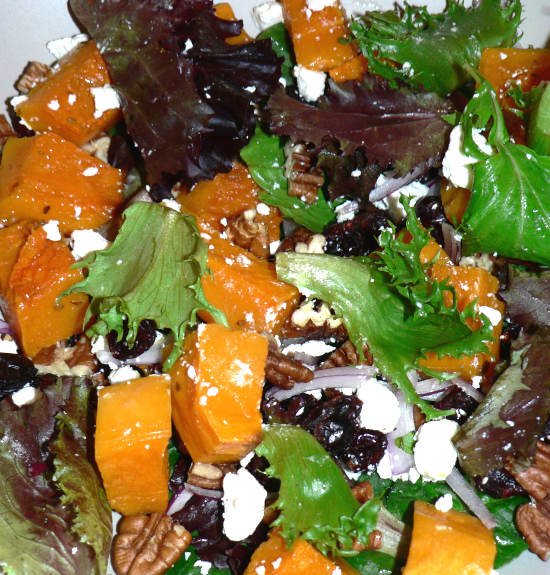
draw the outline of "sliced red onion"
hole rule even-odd
[[[476,493],[473,488],[466,480],[456,466],[446,479],[446,482],[453,491],[463,502],[473,514],[479,518],[486,528],[492,529],[498,525],[495,519],[481,500]]]
[[[395,444],[395,440],[415,430],[413,405],[407,402],[405,396],[401,390],[397,390],[395,394],[398,400],[401,413],[396,429],[387,435],[388,446],[387,451],[393,476],[400,475],[409,471],[414,464],[414,456],[404,451]]]
[[[454,264],[458,264],[462,253],[461,238],[452,225],[447,222],[442,223],[443,246],[444,250]]]
[[[185,488],[194,494],[204,497],[215,499],[221,499],[223,496],[223,491],[204,488],[189,483],[185,483]]]
[[[193,493],[184,486],[174,495],[170,501],[166,513],[171,516],[181,510],[193,495]]]
[[[452,385],[450,380],[442,382],[442,381],[436,378],[431,378],[413,382],[414,389],[420,397],[429,401],[438,401],[447,391]]]
[[[462,378],[456,377],[449,381],[455,385],[478,402],[480,402],[484,399],[484,395],[477,389],[473,387],[473,385]]]
[[[270,394],[270,398],[274,398],[278,401],[283,401],[290,398],[305,392],[335,388],[342,388],[357,389],[368,379],[372,377],[377,373],[377,369],[372,366],[362,366],[360,367],[352,367],[332,368],[316,371],[315,376],[311,381],[303,383],[296,383],[291,390],[280,389]]]
[[[381,200],[398,190],[416,180],[424,174],[431,167],[427,161],[426,163],[422,163],[416,167],[410,172],[404,176],[395,178],[389,178],[372,190],[369,195],[369,201],[373,202]]]
[[[12,331],[8,323],[4,320],[0,320],[0,334],[12,334]]]

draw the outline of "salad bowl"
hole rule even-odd
[[[79,31],[69,12],[66,0],[2,0],[2,17],[0,21],[0,52],[3,56],[3,70],[0,79],[0,94],[3,112],[6,101],[15,94],[14,83],[28,61],[33,60],[51,63],[52,57],[46,48],[46,42],[53,39],[69,36]],[[532,45],[536,47],[546,46],[550,39],[550,0],[523,0],[524,12],[522,26],[523,36],[520,42],[522,46]],[[547,575],[550,571],[550,565],[541,561],[532,553],[525,553],[517,559],[499,570],[499,575]],[[253,36],[258,29],[252,17],[252,8],[259,0],[232,0],[231,3],[237,16],[244,20],[245,29]],[[372,2],[368,0],[342,0],[345,7],[370,9],[378,7],[389,7],[393,4],[392,0]],[[445,7],[444,0],[414,1],[410,4],[427,5],[430,10],[439,11]]]

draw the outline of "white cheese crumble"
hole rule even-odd
[[[83,176],[86,177],[91,177],[97,175],[99,171],[97,167],[93,166],[86,168],[82,173]]]
[[[77,260],[82,259],[92,251],[98,251],[107,248],[110,244],[101,234],[91,229],[86,229],[82,230],[76,230],[71,233],[70,241],[70,245],[73,257]]]
[[[442,512],[447,512],[452,509],[453,503],[452,495],[449,493],[447,493],[442,496],[438,498],[435,504],[436,509]]]
[[[12,339],[0,339],[0,353],[8,353],[17,354],[18,352],[18,348],[16,342]]]
[[[92,87],[90,91],[93,97],[95,106],[94,117],[96,119],[100,118],[108,110],[120,108],[120,102],[116,91],[108,83],[107,85],[96,87]]]
[[[430,421],[423,424],[418,430],[416,434],[416,443],[414,447],[414,455],[415,467],[425,480],[432,481],[443,481],[451,472],[456,464],[457,456],[457,452],[452,442],[452,438],[456,432],[459,426],[456,422],[450,420],[442,419],[443,420]]]
[[[314,12],[316,11],[320,11],[327,7],[334,6],[337,4],[337,0],[307,0],[307,6],[310,10]]]
[[[227,473],[223,480],[223,531],[228,538],[233,541],[241,541],[253,533],[263,517],[267,492],[255,478],[245,468],[241,468],[235,473]]]
[[[269,1],[254,7],[252,11],[253,18],[261,31],[262,31],[276,24],[284,22],[282,6],[278,1]]]
[[[300,353],[304,353],[310,356],[317,357],[325,355],[334,351],[335,347],[320,340],[310,340],[303,343],[295,344],[291,344],[283,348],[282,352],[286,355]]]
[[[39,396],[40,392],[35,388],[28,385],[11,394],[11,398],[14,404],[18,407],[31,404],[35,402]]]
[[[141,374],[135,369],[129,366],[123,366],[114,369],[109,375],[108,377],[110,384],[115,384],[124,382],[139,378],[141,377]]]
[[[53,111],[57,111],[60,109],[60,105],[58,100],[56,99],[54,99],[49,102],[48,101],[47,107]]]
[[[356,214],[359,210],[359,205],[357,201],[351,200],[347,200],[335,208],[336,220],[339,223],[346,221],[352,220]]]
[[[301,65],[297,65],[293,69],[294,76],[296,77],[299,94],[305,100],[309,102],[313,102],[323,95],[325,89],[326,73],[309,69]]]
[[[364,382],[357,390],[357,396],[363,403],[360,415],[361,426],[367,429],[379,430],[383,433],[389,433],[395,429],[399,420],[401,414],[398,400],[390,388],[373,378]]]
[[[478,309],[479,312],[487,317],[491,323],[491,325],[496,326],[501,322],[502,316],[499,310],[486,306],[480,306]]]
[[[425,185],[417,181],[413,181],[380,200],[373,202],[375,206],[381,209],[387,209],[395,222],[400,222],[405,216],[405,211],[400,202],[401,196],[405,196],[410,198],[410,205],[414,206],[419,199],[429,194],[429,188]],[[381,174],[376,181],[375,187],[383,184],[388,178],[388,174]]]
[[[89,40],[89,37],[85,34],[80,33],[72,36],[52,40],[46,43],[46,47],[51,54],[58,60],[64,56],[80,44]]]
[[[51,220],[42,226],[42,227],[46,234],[47,239],[51,241],[57,241],[61,240],[61,234],[59,228],[59,222],[56,220]]]
[[[175,200],[173,199],[165,199],[160,203],[164,206],[177,212],[181,212],[181,204]]]

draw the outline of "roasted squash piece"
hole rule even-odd
[[[120,171],[86,153],[72,143],[53,133],[48,133],[26,138],[9,138],[4,147],[0,169],[0,221],[5,224],[28,218],[38,221],[57,220],[62,231],[68,233],[78,229],[97,228],[111,219],[122,202],[122,175]]]
[[[316,71],[326,71],[339,66],[352,59],[356,56],[356,52],[350,43],[341,43],[342,39],[348,36],[344,13],[338,3],[326,6],[320,10],[313,11],[309,8],[307,0],[281,0],[286,25],[292,40],[297,64]]]
[[[292,548],[288,548],[285,541],[276,531],[272,531],[267,540],[258,547],[252,556],[250,562],[243,575],[257,575],[261,573],[265,575],[359,575],[356,569],[343,560],[333,561],[318,551],[309,543],[301,539],[294,542]]]
[[[264,371],[268,344],[265,337],[245,330],[232,329],[216,324],[203,324],[185,339],[183,352],[171,370],[173,407],[173,418],[176,429],[195,462],[219,463],[238,461],[261,441],[261,418],[260,405],[264,381]]]
[[[21,250],[31,232],[37,224],[28,219],[4,228],[0,229],[0,245],[2,245],[2,256],[0,259],[0,294],[5,294],[8,287],[10,274]]]
[[[166,375],[153,375],[99,389],[95,439],[95,457],[111,507],[124,515],[166,511],[169,495],[168,489],[169,469],[167,446],[172,433],[171,414],[170,377]]]
[[[71,294],[56,302],[62,292],[84,278],[80,269],[70,269],[75,260],[64,242],[53,242],[47,239],[46,234],[40,226],[31,232],[28,224],[24,223],[0,230],[0,238],[15,242],[7,251],[8,257],[5,261],[5,266],[9,266],[9,260],[13,258],[11,270],[5,284],[5,268],[2,272],[1,290],[3,313],[13,330],[20,346],[26,355],[32,358],[43,348],[52,345],[81,331],[83,319],[88,303],[88,297],[83,293]]]
[[[231,327],[245,327],[261,333],[266,332],[277,333],[297,306],[300,296],[296,288],[277,279],[274,263],[260,259],[248,251],[232,244],[215,233],[202,235],[209,245],[208,266],[212,273],[203,275],[202,280],[203,291],[208,302],[224,312]],[[206,315],[201,312],[201,317],[208,319]]]
[[[121,112],[119,108],[97,111],[92,89],[102,88],[111,82],[106,64],[94,42],[88,42],[79,45],[59,61],[57,69],[42,82],[35,86],[29,93],[26,99],[16,105],[15,112],[36,132],[47,132],[51,131],[80,146],[112,127],[121,119]]]
[[[358,54],[352,59],[347,61],[340,65],[329,70],[329,74],[332,79],[337,82],[341,82],[355,80],[362,81],[364,75],[368,70],[368,63],[366,59],[362,54]]]
[[[414,507],[413,528],[411,544],[406,565],[402,575],[490,575],[496,554],[496,544],[492,533],[475,517],[453,510],[446,512],[439,511],[432,505],[423,501],[416,501]]]

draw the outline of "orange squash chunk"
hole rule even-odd
[[[5,294],[8,287],[9,278],[14,265],[17,260],[21,247],[23,246],[32,230],[37,225],[28,219],[4,228],[0,229],[0,245],[2,245],[2,255],[0,261],[0,294]]]
[[[171,413],[170,378],[166,375],[153,375],[99,389],[95,439],[95,457],[111,507],[124,515],[166,511],[169,495],[168,489],[169,469],[167,445],[172,432]]]
[[[172,384],[173,416],[175,427],[194,461],[199,462],[218,463],[238,461],[260,442],[262,419],[260,409],[268,342],[264,336],[242,330],[231,329],[217,324],[203,324],[186,338],[183,352],[171,370]]]
[[[326,71],[339,66],[352,59],[356,56],[356,52],[350,43],[343,44],[340,40],[348,36],[344,13],[338,4],[327,6],[316,12],[308,8],[307,0],[281,0],[285,22],[293,43],[297,63],[307,68],[319,71]]]
[[[453,186],[449,181],[444,181],[441,186],[441,199],[445,215],[450,222],[457,225],[461,223],[463,216],[465,212],[471,196],[471,191],[467,189]]]
[[[236,216],[249,209],[255,208],[260,201],[258,196],[260,189],[255,183],[246,167],[239,163],[234,163],[230,172],[217,174],[213,180],[200,182],[196,184],[190,192],[179,196],[178,200],[182,206],[182,211],[196,216],[203,228],[209,227],[222,232],[223,226],[219,220]],[[256,214],[256,222],[266,224],[270,242],[280,240],[280,226],[282,222],[282,218],[278,209],[270,206],[268,215]]]
[[[321,553],[305,540],[299,539],[294,542],[292,548],[288,548],[283,538],[276,531],[271,531],[269,538],[258,547],[252,556],[250,562],[243,575],[256,575],[260,574],[269,575],[358,575],[357,571],[345,561],[333,561]]]
[[[499,285],[497,279],[484,269],[476,267],[452,265],[446,253],[433,241],[424,247],[421,253],[421,261],[425,263],[431,260],[437,252],[439,257],[429,271],[431,278],[439,282],[446,280],[455,289],[458,309],[461,311],[472,302],[477,299],[478,306],[486,306],[498,311],[503,316],[505,305],[496,295]],[[458,358],[447,356],[438,357],[435,352],[427,352],[424,358],[419,360],[419,366],[443,372],[456,373],[466,379],[481,375],[485,363],[498,361],[500,344],[499,340],[502,330],[502,320],[493,329],[493,341],[487,344],[488,353],[479,353],[472,356],[462,356]],[[470,321],[469,325],[471,329],[479,329],[482,323]],[[452,296],[447,292],[444,296],[447,305],[452,305]]]
[[[17,224],[16,226],[0,230],[0,239],[11,239],[15,242],[7,251],[8,256],[4,265],[8,267],[12,259],[12,266],[6,284],[5,267],[2,271],[2,306],[4,314],[15,334],[16,339],[26,355],[32,358],[42,349],[81,332],[83,319],[88,303],[87,295],[80,293],[68,295],[57,304],[57,299],[63,291],[84,278],[81,269],[70,269],[75,260],[64,242],[53,242],[48,240],[43,229],[39,227],[31,232],[27,224]]]
[[[214,6],[216,16],[221,19],[231,21],[237,20],[232,8],[230,4],[226,3],[221,3]],[[243,27],[242,32],[237,36],[224,39],[226,43],[232,45],[238,45],[245,44],[253,40],[246,32]]]
[[[77,229],[97,228],[111,219],[122,202],[122,175],[120,171],[93,157],[70,142],[53,133],[47,133],[28,138],[9,138],[4,147],[0,169],[0,221],[5,224],[28,218],[38,221],[57,220],[63,233],[69,233]]]
[[[443,512],[439,511],[431,504],[421,501],[416,501],[414,507],[413,527],[412,538],[406,565],[402,575],[490,575],[496,554],[496,546],[493,535],[477,518],[454,510]]]
[[[329,70],[329,74],[332,79],[337,82],[341,82],[355,80],[362,81],[364,75],[368,69],[368,64],[366,59],[362,54],[358,54],[353,59],[349,60],[338,66]]]
[[[248,251],[233,244],[214,233],[202,234],[205,241],[209,244],[208,263],[211,274],[204,274],[201,281],[205,296],[208,302],[224,312],[230,326],[248,328],[261,333],[266,332],[277,333],[297,306],[300,296],[299,291],[293,286],[277,279],[275,265],[271,262],[258,258]]]
[[[78,146],[82,145],[116,124],[122,118],[120,109],[105,110],[99,117],[95,117],[96,107],[91,89],[102,87],[111,83],[106,64],[94,42],[87,42],[78,46],[59,61],[58,69],[31,90],[27,98],[15,107],[15,112],[36,132],[54,132]]]

